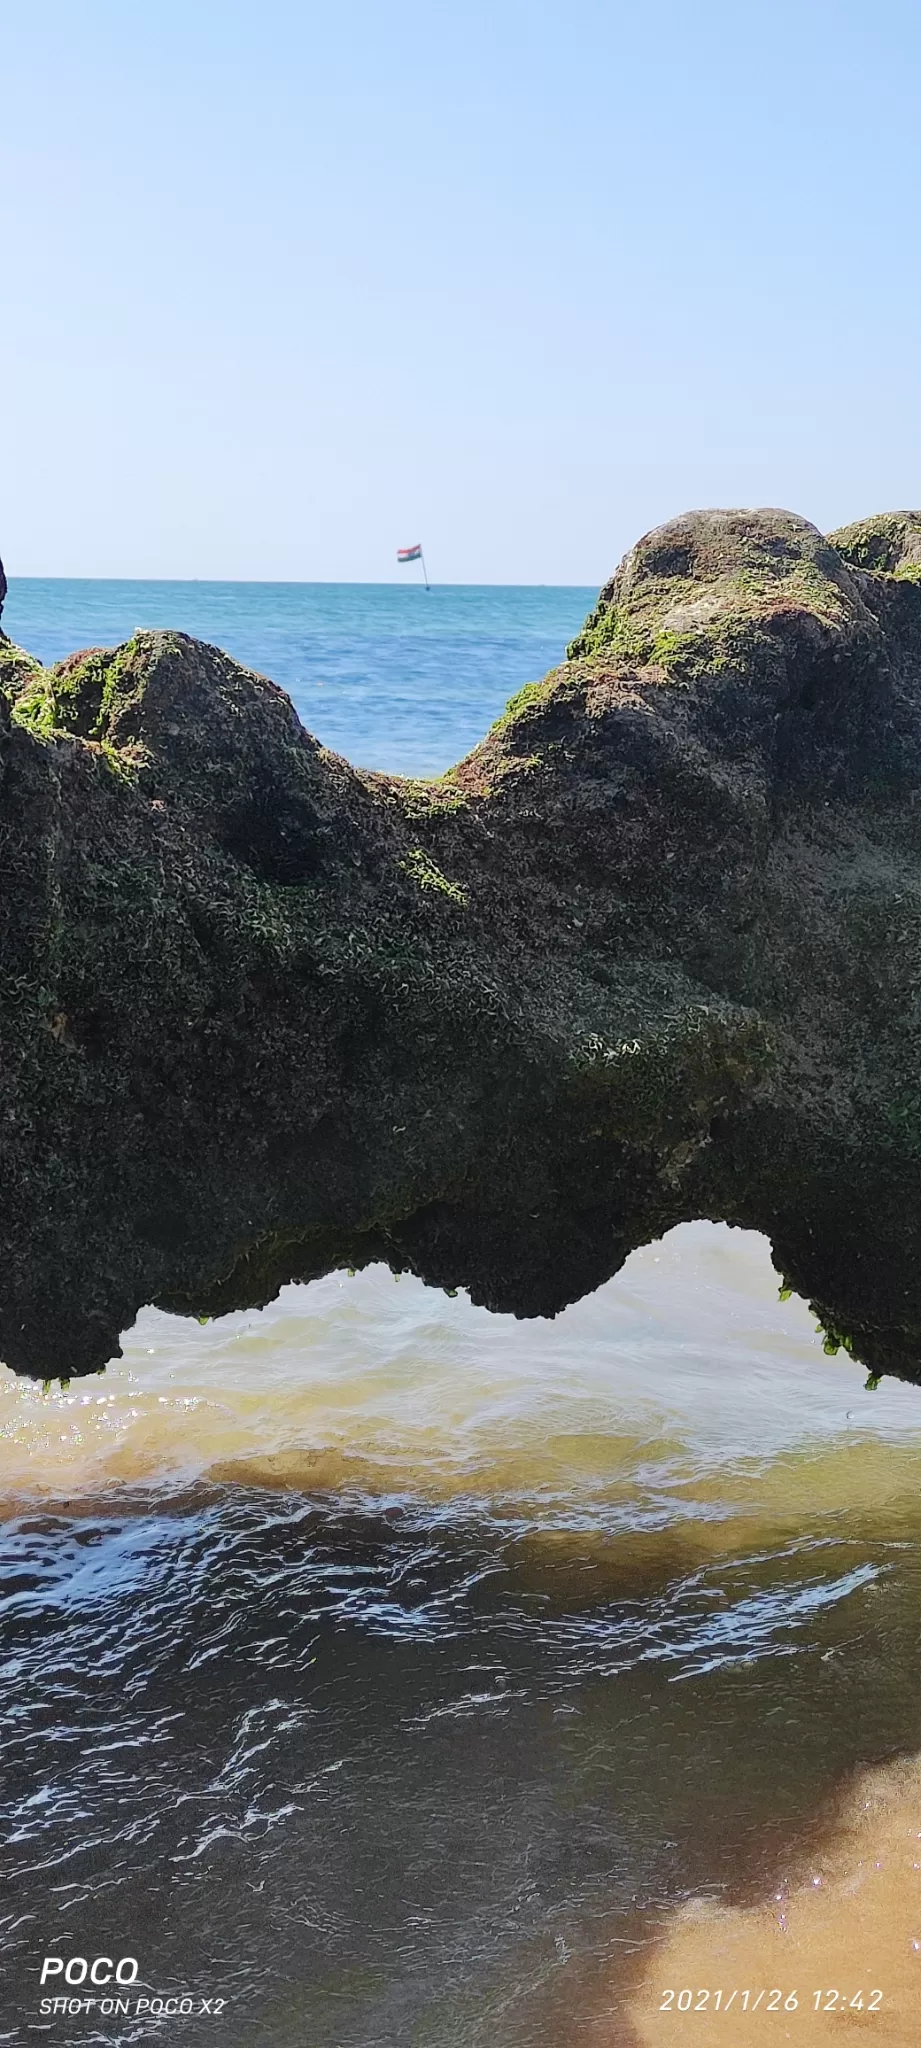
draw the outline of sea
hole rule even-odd
[[[317,738],[358,765],[413,776],[438,775],[477,744],[517,688],[558,664],[596,597],[594,588],[451,586],[426,590],[414,565],[400,585],[135,582],[27,579],[12,583],[2,622],[5,632],[49,665],[80,647],[117,645],[140,627],[175,628],[222,647],[283,686],[305,725]]]
[[[500,1317],[378,1267],[283,1290],[273,1305],[201,1326],[145,1307],[106,1373],[47,1392],[0,1367],[0,2043],[116,2048],[139,2041],[230,2048],[671,2048],[869,2040],[913,2048],[921,2034],[921,1391],[887,1381],[871,1392],[857,1362],[827,1356],[806,1303],[782,1299],[765,1240],[700,1221],[634,1253],[618,1277],[550,1322]],[[12,583],[3,627],[45,660],[165,624],[216,642],[285,686],[309,730],[357,764],[422,776],[469,751],[514,691],[558,662],[596,594],[588,589],[32,581]]]

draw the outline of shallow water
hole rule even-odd
[[[865,1393],[861,1368],[826,1356],[803,1303],[784,1302],[763,1241],[699,1223],[635,1254],[616,1280],[551,1323],[514,1323],[377,1269],[285,1291],[272,1308],[203,1326],[145,1311],[109,1372],[48,1395],[0,1370],[0,1858],[3,1867],[0,2041],[227,2043],[236,2048],[621,2048],[872,2038],[907,2048],[919,2038],[921,1959],[921,1395],[895,1383]],[[494,594],[492,640],[468,606],[465,671],[448,614],[427,613],[425,654],[402,649],[410,591],[369,600],[363,677],[349,683],[344,620],[240,595],[248,626],[207,587],[179,586],[164,620],[206,632],[285,682],[314,631],[341,648],[344,678],[321,736],[368,763],[421,770],[459,756],[512,689],[552,661],[588,604],[586,593]],[[6,625],[46,657],[156,621],[157,586],[14,586]],[[41,2012],[42,1957],[137,1957],[127,2011]],[[196,2011],[183,2018],[137,2011],[137,2002],[187,1994]],[[542,654],[531,601],[552,609]]]
[[[918,1640],[920,1415],[912,1388],[865,1390],[859,1368],[825,1358],[804,1305],[781,1302],[765,1245],[751,1235],[693,1224],[633,1256],[620,1277],[550,1325],[514,1323],[377,1270],[286,1291],[272,1308],[203,1327],[145,1311],[107,1375],[49,1395],[3,1376],[3,1847],[10,2042],[37,2021],[41,1955],[137,1955],[140,1992],[225,1998],[222,2039],[285,2048],[367,2048],[400,2043],[504,2048],[761,2038],[768,2017],[660,2012],[668,1986],[797,1990],[805,2009],[770,2017],[774,2039],[825,2039],[813,1992],[884,1993],[875,2036],[908,2043],[921,1968],[921,1764],[897,1764],[864,1839],[839,1818],[860,1771],[921,1750]],[[85,2015],[46,2020],[57,2040],[212,2039],[218,2020]]]

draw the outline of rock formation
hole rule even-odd
[[[630,1250],[687,1218],[718,1218],[766,1232],[784,1282],[812,1300],[827,1333],[880,1371],[921,1380],[921,513],[874,519],[826,539],[802,518],[764,511],[695,513],[648,534],[626,558],[557,671],[521,691],[480,745],[444,777],[424,784],[356,770],[305,733],[284,692],[215,649],[174,633],[142,632],[120,649],[82,652],[49,671],[0,636],[0,1248],[0,1355],[15,1369],[44,1377],[94,1371],[145,1302],[204,1316],[269,1300],[283,1282],[380,1259],[498,1310],[549,1316],[617,1271]]]

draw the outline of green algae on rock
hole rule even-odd
[[[921,586],[921,514],[870,520],[829,540],[791,513],[692,513],[646,536],[626,558],[557,671],[519,694],[473,753],[431,784],[358,771],[306,734],[284,692],[219,651],[177,633],[141,632],[119,650],[88,650],[48,670],[0,636],[0,901],[1,1357],[38,1378],[97,1370],[145,1302],[200,1316],[267,1302],[284,1282],[378,1259],[501,1311],[549,1316],[617,1271],[629,1252],[681,1221],[704,1216],[765,1231],[785,1282],[810,1298],[828,1335],[878,1371],[921,1380]]]
[[[897,513],[875,516],[840,529],[830,536],[831,543],[849,564],[860,569],[910,577],[921,577],[921,511],[905,511]]]

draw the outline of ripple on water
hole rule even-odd
[[[16,2025],[34,2016],[34,1960],[47,1944],[138,1954],[149,1986],[226,1995],[225,2041],[285,2048],[562,2048],[703,2038],[657,2014],[661,1971],[775,1968],[776,1892],[781,1891],[801,1971],[846,1952],[853,1897],[888,1978],[891,2027],[907,2009],[905,1834],[920,1766],[907,1762],[872,1780],[882,1876],[858,1879],[846,1792],[866,1765],[921,1749],[921,1695],[917,1684],[918,1418],[912,1389],[863,1398],[856,1368],[826,1361],[804,1311],[780,1306],[764,1250],[739,1234],[695,1232],[638,1256],[622,1280],[548,1327],[506,1326],[379,1273],[292,1291],[269,1313],[203,1329],[145,1315],[114,1375],[47,1400],[12,1383],[2,1392],[6,1499],[0,1538],[0,1715],[5,1958]],[[86,2026],[87,2043],[148,2038]],[[824,1920],[804,1888],[820,1874]],[[739,1390],[741,1352],[752,1358],[751,1385]],[[186,2022],[183,2042],[215,2039]],[[882,1940],[887,1896],[895,1947]]]

